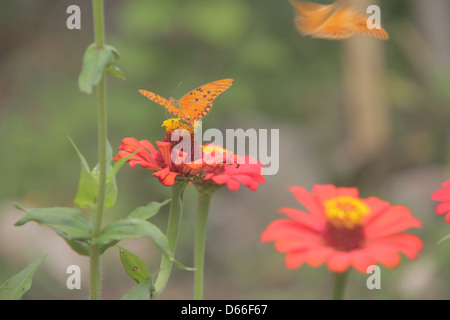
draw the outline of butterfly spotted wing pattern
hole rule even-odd
[[[348,4],[346,0],[338,0],[330,5],[323,5],[307,2],[290,1],[296,12],[295,23],[297,30],[304,35],[310,36],[315,38],[332,39],[338,40],[348,38],[356,34],[369,35],[385,41],[389,38],[388,34],[381,26],[377,26],[373,29],[367,28],[367,22],[368,16],[359,13],[357,9]]]
[[[223,92],[231,86],[233,79],[222,79],[206,84],[195,89],[188,93],[178,100],[171,98],[168,100],[152,92],[144,90],[139,90],[142,95],[166,108],[169,112],[182,119],[190,125],[206,116],[212,107],[213,101]]]

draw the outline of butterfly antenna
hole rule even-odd
[[[180,81],[177,86],[173,92],[172,97],[174,95],[177,90],[178,90],[182,83],[181,81]]]

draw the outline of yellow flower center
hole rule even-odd
[[[177,129],[185,129],[189,131],[191,131],[191,129],[189,125],[182,123],[180,118],[170,118],[172,119],[168,119],[163,122],[162,127],[164,127],[166,128],[166,132],[172,132]]]
[[[214,145],[208,144],[210,145],[204,145],[203,147],[203,151],[205,154],[209,154],[214,152],[227,153],[227,150],[222,148],[215,145]]]
[[[340,196],[325,201],[324,204],[325,209],[328,219],[335,227],[339,228],[343,228],[352,229],[356,226],[362,225],[363,221],[363,217],[370,213],[370,208],[363,202],[353,197],[349,196]]]

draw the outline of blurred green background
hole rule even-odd
[[[382,268],[382,289],[370,291],[366,286],[367,275],[351,272],[346,297],[357,299],[450,299],[450,241],[435,245],[450,229],[442,217],[436,216],[430,196],[450,175],[448,168],[450,101],[450,3],[446,0],[380,0],[383,25],[392,37],[386,42],[359,36],[343,41],[319,40],[301,36],[293,25],[294,14],[288,0],[107,0],[106,5],[106,38],[122,55],[118,63],[127,80],[107,77],[108,120],[109,140],[116,151],[125,136],[154,141],[162,138],[166,110],[138,94],[138,89],[145,89],[176,98],[207,82],[229,77],[235,79],[233,86],[217,99],[212,110],[203,121],[203,128],[280,129],[280,170],[254,193],[244,188],[234,192],[222,188],[213,198],[207,234],[205,292],[206,299],[330,299],[331,278],[325,266],[315,269],[305,266],[295,270],[285,269],[282,255],[275,251],[272,244],[261,244],[259,237],[268,224],[279,217],[277,211],[280,206],[300,207],[286,188],[300,184],[310,190],[316,182],[359,187],[362,197],[376,196],[395,204],[405,204],[424,224],[423,229],[410,231],[423,238],[425,247],[415,262],[405,259],[393,270]],[[46,252],[48,256],[37,273],[26,299],[87,299],[89,295],[88,280],[88,258],[76,254],[48,228],[31,223],[21,227],[12,226],[22,214],[12,206],[14,202],[30,207],[72,206],[81,167],[68,137],[72,138],[92,166],[96,163],[96,96],[81,93],[76,85],[84,50],[93,41],[91,1],[34,1],[0,1],[0,147],[0,283]],[[118,174],[119,195],[116,206],[105,214],[105,223],[124,216],[137,206],[171,197],[169,188],[163,187],[144,168],[124,166]],[[102,258],[103,299],[118,299],[135,284],[122,269],[117,250],[109,249]],[[188,187],[177,258],[186,265],[192,265],[196,191]],[[191,299],[193,295],[193,273],[175,269],[161,299]],[[121,245],[142,257],[153,272],[159,268],[160,254],[149,238],[122,241]],[[73,264],[80,265],[82,273],[82,290],[68,290],[66,268]],[[66,29],[67,7],[75,3],[81,7],[81,30]],[[167,207],[154,220],[165,231]]]

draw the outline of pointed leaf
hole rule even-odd
[[[108,173],[108,177],[107,181],[109,181],[115,176],[122,165],[130,158],[134,155],[140,151],[138,150],[137,150],[125,158],[121,158],[119,161],[115,162],[113,168]]]
[[[168,199],[160,203],[156,202],[150,202],[148,205],[139,207],[132,211],[127,217],[132,218],[146,220],[152,217],[159,212],[160,208],[165,205],[171,201],[171,199]]]
[[[111,65],[107,67],[106,70],[108,73],[122,80],[125,80],[125,78],[120,68],[115,65]]]
[[[172,259],[169,260],[175,265],[175,266],[181,270],[188,271],[194,271],[197,269],[193,267],[189,267],[185,266],[179,262],[172,258]]]
[[[119,249],[119,253],[122,264],[127,274],[134,280],[139,283],[150,277],[149,272],[145,264],[138,256],[131,252],[121,247],[117,246]]]
[[[91,171],[86,160],[73,141],[69,138],[80,159],[81,167],[80,179],[79,180],[77,192],[74,201],[75,205],[80,208],[92,208],[96,206],[96,200],[98,191],[97,188],[97,179]]]
[[[48,208],[26,209],[15,203],[16,208],[27,213],[15,223],[15,226],[20,226],[30,221],[34,221],[40,224],[47,225],[56,231],[59,235],[64,234],[70,239],[83,240],[87,240],[91,238],[92,223],[82,214],[79,208],[72,208],[58,207]]]
[[[104,227],[99,237],[92,242],[95,244],[105,245],[106,247],[111,246],[121,240],[129,238],[139,238],[143,236],[148,236],[152,238],[154,242],[166,257],[170,259],[170,252],[167,239],[158,227],[145,220],[130,218],[118,220],[109,224]]]
[[[450,234],[446,236],[439,240],[437,244],[440,244],[445,241],[450,239]]]
[[[97,48],[95,44],[91,44],[86,50],[83,59],[82,69],[78,80],[79,88],[81,91],[89,94],[92,93],[93,87],[97,85],[101,78],[105,70],[109,65],[114,64],[119,57],[119,53],[114,47],[107,45],[102,48]]]
[[[147,278],[149,279],[144,280],[138,284],[133,287],[130,291],[123,296],[122,296],[121,300],[149,300],[152,292],[154,292],[154,286],[152,280],[152,278]]]
[[[32,263],[20,272],[4,282],[1,286],[0,295],[0,300],[20,300],[25,293],[30,289],[32,283],[32,279],[37,269],[45,258],[47,254],[45,254],[39,258]]]
[[[90,234],[92,227],[91,223],[78,209],[70,208],[53,208],[31,209],[25,209],[17,204],[13,204],[16,208],[27,213],[26,215],[16,222],[15,226],[20,226],[31,220],[50,227],[61,237],[66,241],[73,250],[82,255],[89,256],[90,252],[90,247],[87,241],[91,237]]]
[[[105,208],[108,209],[114,206],[115,203],[117,198],[117,186],[115,177],[114,177],[106,184],[105,203]]]

